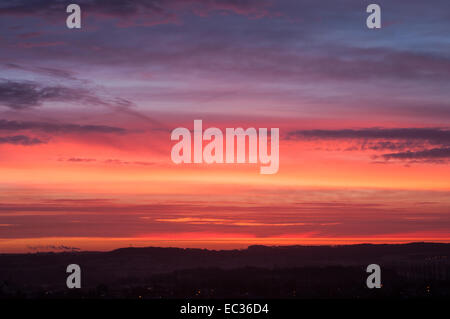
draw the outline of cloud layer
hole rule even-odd
[[[99,125],[90,125],[68,124],[62,124],[43,122],[24,122],[16,121],[0,120],[0,131],[18,131],[23,130],[40,131],[50,133],[106,133],[123,134],[127,132],[125,129],[118,127]]]
[[[311,130],[301,130],[291,131],[286,134],[286,140],[296,139],[299,140],[303,139],[308,140],[312,139],[321,140],[334,140],[359,141],[360,146],[359,150],[369,150],[376,151],[395,150],[400,152],[394,153],[386,153],[381,156],[386,160],[411,160],[428,162],[443,163],[445,164],[450,157],[449,149],[450,141],[450,130],[439,128],[390,128],[386,129],[378,128],[371,128],[367,129]],[[442,146],[438,148],[428,148],[431,146],[438,146]],[[441,160],[440,162],[435,160]]]
[[[4,144],[23,145],[28,146],[41,144],[46,143],[38,138],[34,138],[22,135],[16,135],[14,136],[1,136],[0,139],[0,144]]]

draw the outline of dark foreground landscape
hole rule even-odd
[[[127,248],[106,252],[76,252],[17,254],[0,254],[0,298],[212,298],[441,298],[450,297],[450,244],[413,243],[400,245],[301,246],[272,247],[252,246],[244,250],[226,250],[218,251],[195,249],[163,248]],[[379,264],[381,268],[382,289],[368,289],[366,285],[366,267],[370,264]],[[66,267],[70,264],[77,264],[81,267],[82,289],[68,289],[66,285]]]

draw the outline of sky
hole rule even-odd
[[[3,0],[0,4],[0,252],[29,252],[53,250],[105,250],[133,246],[168,246],[218,249],[241,248],[251,245],[303,245],[369,243],[396,243],[418,241],[450,242],[450,1],[376,1],[382,8],[382,29],[371,30],[366,27],[366,6],[374,1],[340,0],[280,0],[166,0],[84,0],[72,1],[42,0]],[[192,130],[194,120],[201,119],[204,127],[280,128],[280,164],[278,174],[260,175],[258,164],[174,164],[171,160],[171,131],[179,126]],[[66,28],[67,4],[78,3],[82,11],[82,29]]]

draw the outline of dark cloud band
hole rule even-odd
[[[34,138],[23,135],[17,135],[15,136],[4,136],[0,137],[0,144],[6,144],[21,145],[28,146],[42,144],[47,142],[45,142],[37,138]]]
[[[59,124],[44,122],[20,122],[16,121],[0,120],[0,130],[13,131],[29,130],[36,131],[40,131],[50,133],[103,133],[124,134],[128,131],[122,128],[110,126],[98,125],[90,125],[68,124]]]
[[[412,151],[402,152],[398,153],[384,154],[383,157],[387,159],[416,160],[430,159],[434,160],[435,159],[439,160],[446,159],[450,159],[450,148],[436,148],[432,149],[414,152]]]
[[[289,139],[377,139],[396,140],[400,139],[405,140],[424,140],[434,144],[446,144],[450,143],[450,130],[438,128],[395,128],[391,129],[373,128],[368,129],[362,129],[358,130],[352,129],[330,130],[298,130],[289,132],[286,136]]]

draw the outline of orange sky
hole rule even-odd
[[[368,242],[450,241],[448,229],[450,201],[450,170],[448,166],[431,163],[411,163],[377,158],[379,151],[361,149],[359,139],[315,139],[299,140],[282,138],[280,142],[280,171],[273,175],[259,175],[259,164],[173,164],[170,159],[170,148],[176,143],[165,140],[166,133],[151,134],[144,132],[114,136],[114,143],[104,143],[110,136],[103,134],[90,134],[89,139],[68,134],[54,137],[52,143],[31,146],[1,145],[0,174],[3,178],[0,211],[0,249],[5,252],[55,250],[62,246],[93,250],[105,250],[125,246],[144,246],[148,245],[219,248],[235,248],[253,244],[338,244]],[[290,127],[280,126],[280,132],[290,132]]]

